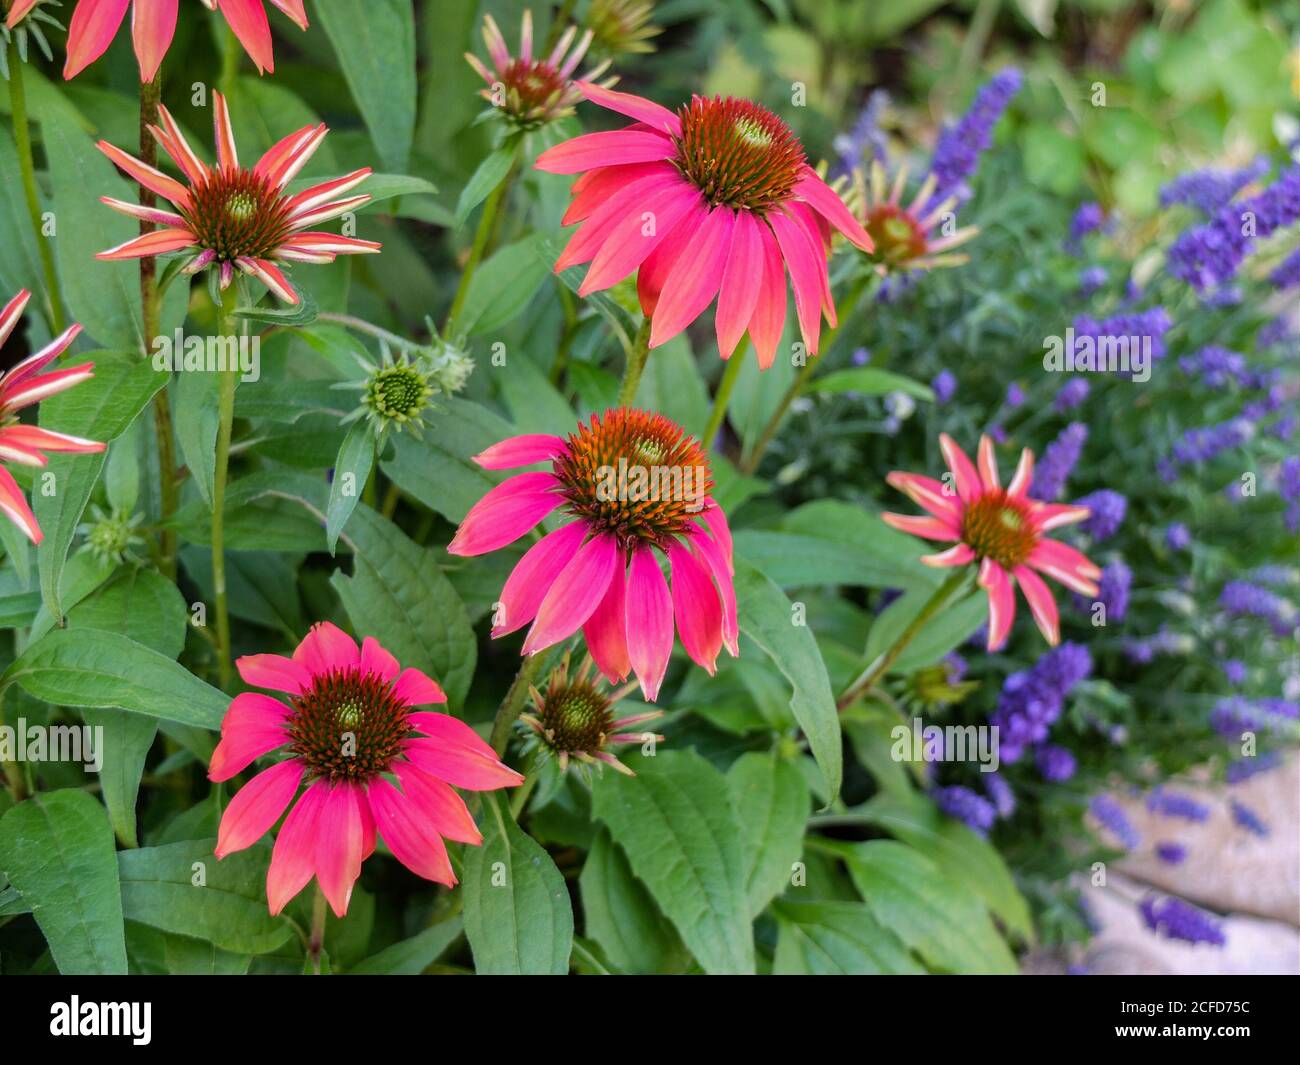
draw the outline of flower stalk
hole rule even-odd
[[[235,392],[238,378],[236,370],[227,370],[220,374],[218,398],[218,433],[216,445],[211,524],[212,563],[217,633],[218,672],[220,687],[228,689],[233,678],[231,636],[226,581],[224,545],[224,511],[233,420]],[[218,332],[221,337],[233,337],[235,333],[233,315],[239,286],[232,285],[222,292],[218,313]]]
[[[473,277],[482,260],[495,227],[498,212],[512,183],[519,166],[519,147],[516,146],[515,154],[505,175],[488,196],[483,206],[469,256],[463,269],[443,331],[444,336],[453,338],[456,324],[463,309]]]
[[[618,395],[618,405],[628,408],[634,404],[636,395],[648,358],[652,319],[648,316],[641,323],[628,356]]]

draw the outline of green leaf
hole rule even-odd
[[[101,795],[107,807],[115,835],[127,847],[138,847],[138,840],[135,809],[140,782],[147,756],[156,736],[157,722],[151,718],[114,709],[82,709],[83,720],[101,738],[97,751],[100,762],[98,773]]]
[[[326,516],[326,533],[329,550],[333,555],[341,531],[347,523],[355,508],[372,470],[375,457],[375,442],[368,419],[363,418],[353,423],[341,445],[335,463]]]
[[[777,585],[761,572],[736,558],[735,584],[740,631],[761,648],[792,685],[791,709],[808,739],[811,751],[823,773],[831,800],[839,793],[842,777],[842,743],[839,718],[833,694],[820,651],[809,627],[799,623],[791,603]]]
[[[549,268],[542,257],[543,234],[533,234],[514,243],[501,248],[484,261],[473,276],[457,326],[472,336],[481,335],[501,328],[524,310],[549,274]]]
[[[69,789],[38,795],[10,809],[0,820],[0,868],[31,910],[49,946],[56,967],[65,975],[126,975],[127,967],[122,904],[114,855],[113,834],[103,807],[85,792]]]
[[[607,960],[622,972],[632,974],[656,974],[680,969],[686,952],[678,938],[666,929],[664,917],[649,891],[633,874],[626,855],[614,844],[607,831],[603,830],[595,836],[579,881],[587,935],[600,947]]]
[[[741,829],[731,805],[726,778],[693,750],[667,751],[642,761],[636,778],[606,771],[593,784],[593,812],[627,856],[633,872],[647,887],[704,970],[711,974],[752,974],[756,968],[746,892],[746,869],[741,842]]]
[[[913,792],[909,795],[878,795],[860,808],[864,821],[883,829],[927,856],[952,880],[967,885],[979,894],[1002,923],[1013,933],[1027,942],[1034,941],[1033,925],[1028,905],[1016,886],[1010,871],[997,849],[959,822],[943,816],[931,800]]]
[[[881,369],[869,367],[861,367],[835,371],[813,380],[812,391],[824,393],[835,393],[852,392],[864,395],[881,395],[897,392],[901,392],[925,401],[934,401],[933,391],[927,386],[907,377]]]
[[[348,970],[349,975],[418,975],[441,956],[462,933],[464,929],[462,918],[458,916],[441,922],[407,939],[397,942],[362,961]]]
[[[499,796],[488,792],[483,796],[486,813],[482,846],[466,848],[463,882],[465,931],[474,956],[476,971],[482,975],[565,975],[568,970],[573,937],[573,913],[565,880],[546,851],[514,823]]]
[[[415,124],[416,79],[415,24],[411,0],[316,0],[313,6],[337,54],[344,75],[385,167],[401,173],[407,171]]]
[[[810,806],[809,791],[802,774],[794,763],[773,752],[750,752],[737,759],[728,770],[727,783],[741,828],[750,916],[757,917],[790,883],[792,867],[799,859]]]
[[[518,142],[512,138],[484,158],[464,186],[458,199],[454,220],[457,228],[464,224],[471,212],[490,195],[505,178],[512,166],[518,151]]]
[[[933,967],[951,973],[1017,973],[1016,961],[991,922],[982,900],[972,895],[963,885],[948,878],[935,863],[913,847],[895,841],[879,840],[843,847],[850,874],[872,914]]]
[[[155,571],[131,568],[121,571],[69,610],[67,622],[70,629],[85,628],[117,633],[170,658],[176,659],[184,648],[188,615],[186,601],[176,586]]]
[[[57,706],[119,708],[157,718],[218,730],[230,699],[171,659],[120,634],[93,630],[56,629],[32,645],[0,677],[0,688],[16,682],[33,697]]]
[[[171,402],[176,437],[183,459],[204,502],[211,508],[214,490],[216,445],[219,425],[218,398],[220,375],[216,373],[184,372],[176,376],[171,389]]]
[[[780,901],[774,907],[779,933],[773,968],[773,975],[837,975],[924,974],[924,970],[908,953],[896,936],[873,917],[869,908],[864,903],[831,901],[796,903]]]
[[[122,435],[165,382],[165,376],[154,371],[148,361],[123,352],[92,352],[96,376],[65,392],[49,398],[40,405],[40,426],[107,443]],[[53,495],[37,490],[33,492],[32,510],[45,536],[37,551],[42,597],[55,619],[62,617],[59,596],[60,579],[74,535],[106,459],[102,453],[52,455],[40,481],[52,476]]]
[[[319,308],[311,292],[300,285],[296,285],[300,302],[290,305],[282,305],[276,302],[263,306],[254,305],[236,308],[232,314],[236,318],[258,324],[285,327],[299,327],[311,325],[318,319]]]
[[[357,632],[375,636],[406,667],[416,667],[436,679],[446,691],[451,709],[462,706],[476,666],[477,643],[463,604],[429,550],[414,543],[393,523],[363,505],[354,512],[346,537],[355,550],[354,571],[350,577],[337,570],[330,578]]]
[[[265,881],[272,848],[268,840],[218,861],[213,854],[214,838],[120,852],[117,857],[123,910],[127,918],[167,932],[199,939],[236,954],[260,954],[275,950],[290,938],[293,930],[284,919],[270,916],[266,903]]]
[[[930,619],[892,665],[891,672],[903,673],[932,664],[965,642],[987,620],[988,599],[983,593],[968,596],[949,606]],[[872,661],[892,644],[918,614],[933,593],[931,589],[913,589],[893,602],[877,617],[868,635],[865,660]]]

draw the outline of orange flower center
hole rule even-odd
[[[640,543],[656,544],[665,550],[673,539],[690,528],[693,518],[702,511],[713,484],[706,454],[697,441],[665,416],[627,408],[615,408],[581,426],[568,439],[568,452],[552,463],[571,512],[588,523],[595,531],[612,533],[625,548]]]
[[[189,210],[182,213],[202,248],[214,250],[221,261],[232,261],[240,257],[267,258],[287,239],[290,232],[288,220],[288,198],[284,197],[263,178],[243,168],[213,168],[206,180],[191,186]]]
[[[391,685],[375,673],[363,673],[355,667],[317,675],[310,690],[289,700],[293,710],[287,725],[293,754],[304,761],[312,777],[324,777],[333,782],[347,781],[364,782],[387,770],[400,752],[402,742],[412,729],[408,723],[409,706],[392,696]]]
[[[920,257],[926,253],[928,243],[926,234],[914,217],[901,207],[886,203],[873,205],[863,220],[863,225],[876,246],[871,258],[877,261],[888,263],[903,263]]]
[[[504,89],[504,99],[496,102],[513,118],[524,122],[533,119],[549,118],[571,83],[545,60],[526,60],[514,57],[501,78],[501,85]]]
[[[1040,539],[1024,501],[1008,497],[1002,490],[985,494],[965,507],[962,524],[962,540],[981,558],[991,558],[1007,570],[1024,563]]]
[[[679,170],[702,191],[712,207],[723,205],[762,213],[789,199],[806,159],[799,140],[780,118],[762,107],[745,100],[695,97],[678,111],[683,130],[676,159]]]

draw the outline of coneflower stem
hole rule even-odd
[[[628,356],[618,395],[618,406],[628,407],[634,403],[642,375],[648,359],[649,341],[652,323],[651,318],[647,317],[641,323]]]
[[[747,352],[747,344],[743,344],[735,350],[727,361],[715,396],[709,421],[704,431],[701,442],[706,449],[711,449],[713,441],[724,423],[728,405],[742,366],[743,359]]]
[[[8,44],[9,86],[14,137],[20,168],[25,201],[42,264],[48,299],[48,320],[53,334],[61,333],[65,329],[61,293],[51,245],[42,233],[42,217],[36,180],[26,100],[23,66],[14,40]]]
[[[156,392],[153,401],[154,426],[158,452],[160,525],[159,532],[159,567],[164,576],[174,579],[176,572],[176,532],[167,525],[178,505],[175,447],[168,389],[164,387]],[[139,260],[139,272],[144,354],[148,357],[152,345],[160,330],[160,294],[158,289],[155,257],[144,257]],[[140,83],[139,140],[140,160],[152,167],[157,165],[157,146],[149,127],[157,124],[161,92],[159,74],[152,81]],[[157,204],[153,191],[140,184],[139,199],[142,206],[152,207]],[[156,229],[154,223],[141,219],[138,232],[143,235]]]
[[[747,475],[755,472],[763,456],[775,437],[786,414],[794,400],[802,393],[820,362],[820,358],[809,358],[805,356],[805,362],[761,432],[759,437],[741,461],[740,470]],[[840,320],[847,321],[866,289],[876,281],[877,277],[874,273],[867,273],[858,279],[841,305],[843,313]],[[821,349],[822,353],[829,353],[843,325],[829,331],[822,340]]]
[[[544,663],[544,655],[539,653],[525,657],[495,716],[489,740],[490,744],[499,757],[503,755],[510,738],[511,731],[522,710],[528,695],[529,688],[539,675]]]
[[[313,900],[312,921],[308,943],[308,954],[313,975],[321,975],[321,958],[323,951],[327,913],[327,902],[318,882]]]
[[[935,591],[912,620],[887,649],[876,657],[859,676],[845,690],[837,701],[837,709],[842,712],[854,703],[883,676],[936,613],[947,606],[957,593],[967,585],[974,568],[966,565],[955,570]]]
[[[218,399],[218,432],[216,444],[212,505],[211,530],[212,564],[217,634],[218,671],[220,686],[227,690],[232,680],[232,654],[224,550],[224,510],[237,375],[235,370],[220,372]],[[217,332],[223,337],[234,337],[233,313],[237,297],[237,286],[232,283],[221,295]]]
[[[519,163],[519,150],[516,146],[515,155],[505,175],[488,196],[484,203],[469,256],[462,272],[442,334],[446,338],[454,338],[456,323],[461,313],[475,272],[482,259],[489,240],[494,231],[496,216],[506,193],[512,182]]]
[[[524,782],[515,789],[510,798],[510,811],[512,820],[518,821],[537,782],[537,778],[543,761],[535,750],[521,770],[525,778]]]

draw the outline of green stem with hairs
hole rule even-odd
[[[494,718],[489,740],[490,744],[499,757],[504,754],[513,726],[523,709],[530,688],[540,674],[545,656],[539,653],[525,657]]]
[[[18,54],[16,43],[10,40],[8,62],[10,72],[9,87],[14,138],[20,166],[24,198],[41,260],[48,300],[47,313],[51,331],[58,335],[64,328],[62,298],[51,245],[42,232],[42,222],[27,109],[23,64]]]
[[[648,360],[649,342],[652,323],[651,318],[647,317],[642,321],[628,355],[624,373],[618,393],[618,405],[624,407],[631,406],[634,402],[641,378]]]
[[[489,241],[495,229],[496,216],[518,168],[521,149],[517,145],[514,157],[505,175],[488,196],[484,203],[469,256],[461,275],[442,333],[444,337],[451,338],[467,297],[473,277],[483,257]]]
[[[321,975],[321,957],[323,952],[326,921],[328,912],[326,898],[318,882],[313,900],[312,921],[309,936],[307,950],[313,975]]]
[[[710,446],[724,423],[728,405],[742,366],[743,359],[747,352],[747,343],[738,347],[727,361],[714,398],[711,414],[703,434],[701,442],[707,450]]]
[[[227,690],[233,678],[230,622],[227,595],[224,544],[224,510],[237,378],[237,371],[222,371],[219,380],[218,405],[218,433],[216,446],[211,525],[212,564],[216,615],[219,686]],[[233,313],[237,299],[237,286],[233,284],[222,293],[218,321],[218,331],[221,337],[235,337]]]
[[[918,613],[887,649],[876,657],[858,677],[846,688],[837,701],[837,709],[842,712],[852,705],[884,675],[935,614],[945,607],[962,592],[966,591],[974,568],[968,566],[957,569],[937,588]]]

